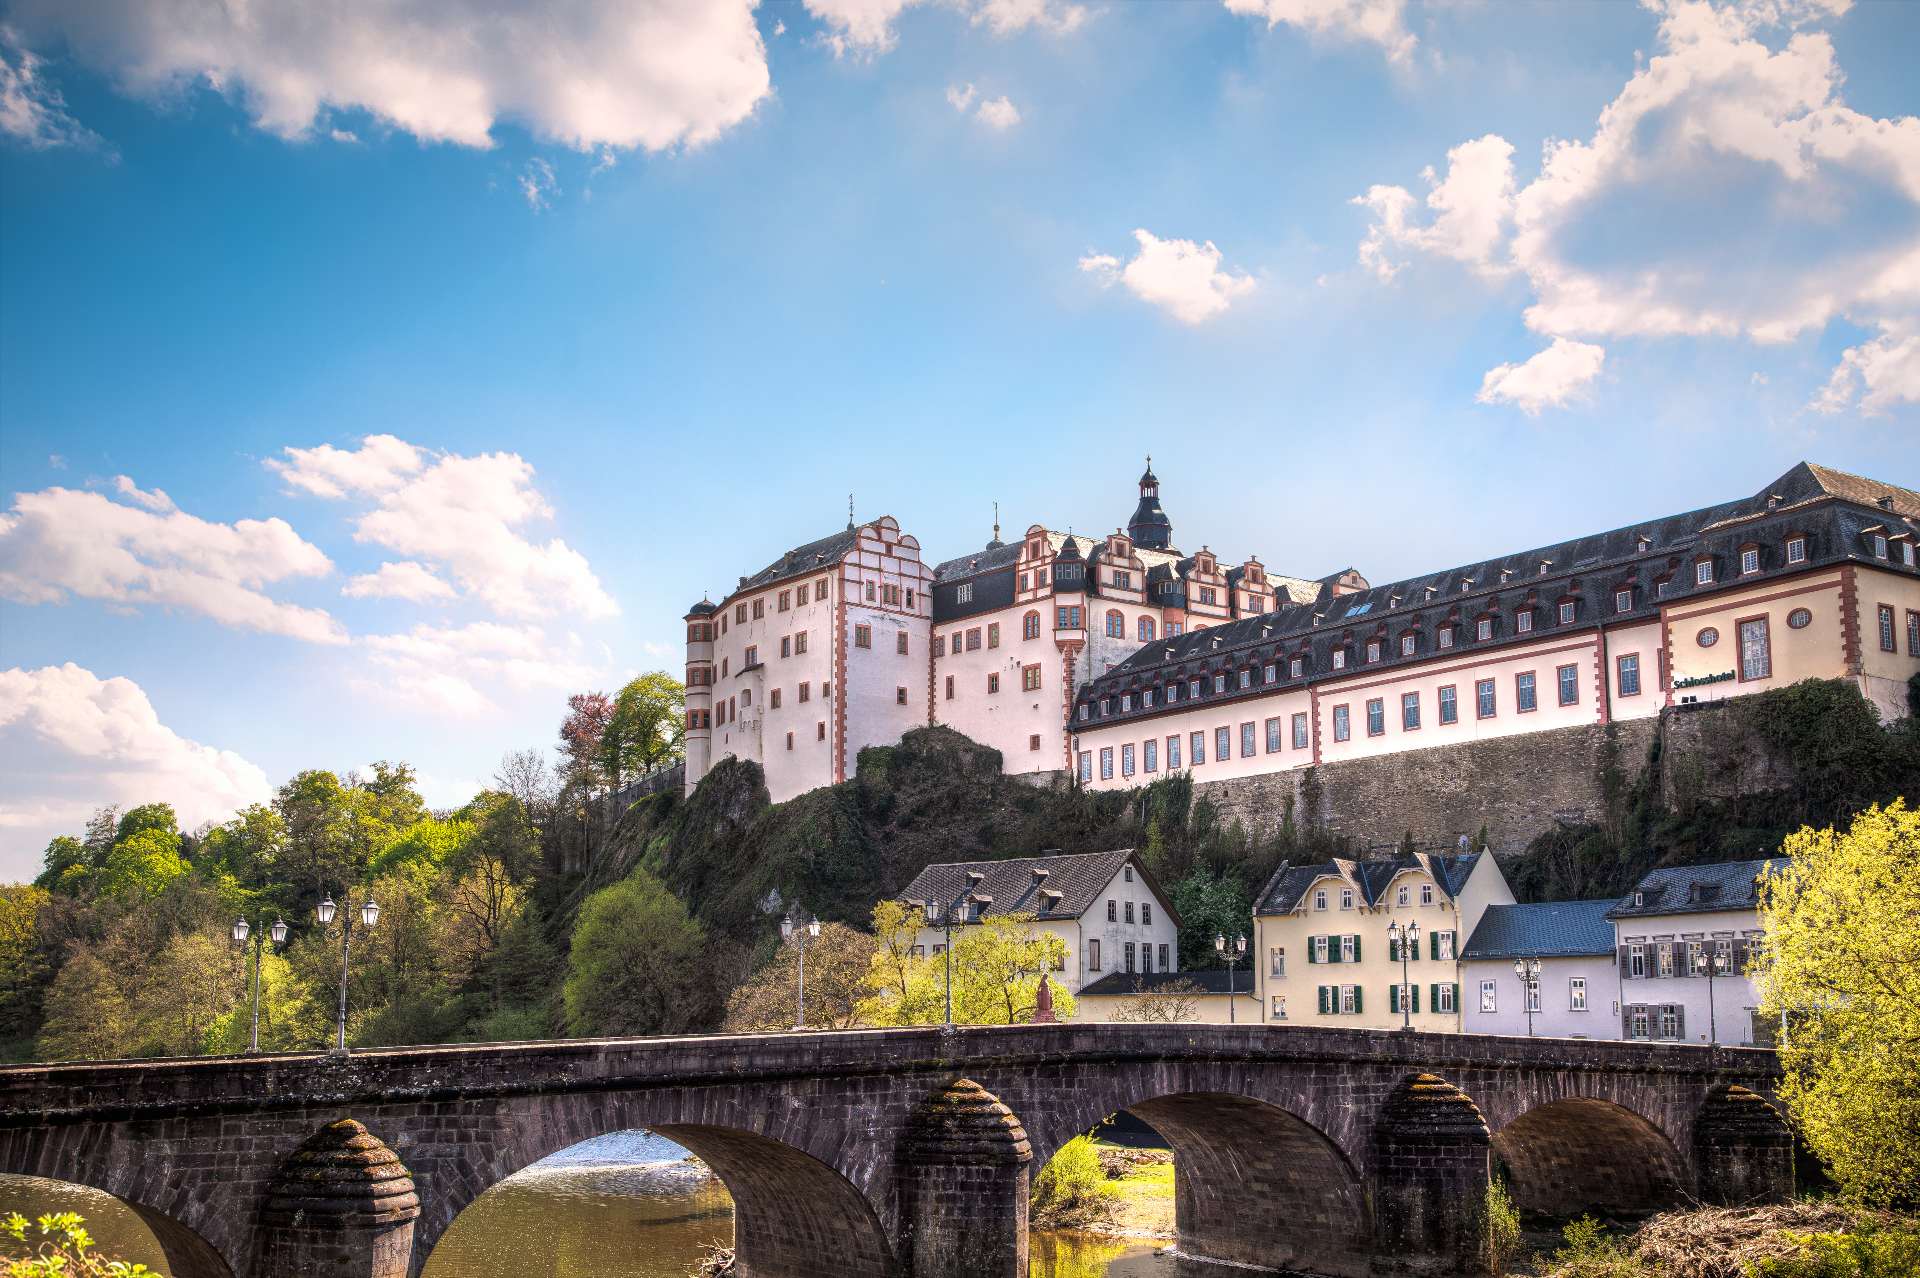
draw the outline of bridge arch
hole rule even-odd
[[[1499,1168],[1506,1172],[1516,1204],[1523,1212],[1565,1218],[1595,1209],[1624,1214],[1645,1213],[1675,1204],[1689,1185],[1688,1168],[1680,1151],[1657,1124],[1615,1101],[1589,1097],[1561,1097],[1532,1108],[1492,1130],[1492,1149]]]
[[[99,1186],[75,1180],[37,1175],[18,1175],[9,1171],[0,1173],[13,1183],[6,1188],[31,1190],[43,1187],[50,1198],[69,1186],[87,1189],[111,1199],[115,1206],[133,1215],[151,1233],[163,1256],[167,1272],[175,1278],[234,1278],[234,1270],[210,1242],[197,1231],[168,1213]],[[100,1227],[97,1218],[89,1217],[89,1226],[97,1233]],[[80,1210],[63,1206],[63,1210]]]

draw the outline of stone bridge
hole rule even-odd
[[[1028,1179],[1068,1140],[1122,1109],[1150,1122],[1175,1150],[1178,1243],[1184,1255],[1338,1275],[1472,1273],[1471,1244],[1491,1166],[1503,1168],[1522,1207],[1551,1214],[1644,1210],[1689,1197],[1736,1203],[1774,1199],[1792,1190],[1792,1139],[1772,1104],[1778,1066],[1768,1050],[1263,1026],[1074,1024],[693,1038],[548,1042],[372,1050],[346,1057],[287,1055],[0,1068],[0,1171],[92,1185],[131,1205],[163,1240],[174,1278],[305,1275],[399,1278],[418,1273],[453,1218],[489,1187],[552,1152],[608,1131],[646,1127],[686,1146],[710,1164],[735,1199],[739,1269],[751,1278],[1025,1278]]]

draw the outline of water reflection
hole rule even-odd
[[[69,1183],[0,1173],[0,1217],[16,1211],[32,1220],[43,1214],[71,1211],[82,1215],[100,1253],[135,1263],[143,1263],[161,1274],[167,1273],[165,1252],[151,1228],[124,1202],[101,1191]],[[29,1229],[29,1238],[37,1237],[36,1231]],[[0,1256],[8,1253],[0,1244]]]

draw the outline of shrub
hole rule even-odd
[[[1541,1272],[1549,1278],[1650,1278],[1653,1273],[1634,1253],[1629,1244],[1608,1235],[1599,1222],[1590,1216],[1584,1216],[1564,1226],[1563,1245],[1542,1267]]]
[[[6,1259],[6,1278],[165,1278],[144,1265],[99,1257],[81,1216],[72,1212],[43,1215],[35,1222],[37,1239],[29,1239],[29,1220],[15,1211],[0,1219],[0,1235],[19,1247],[32,1248],[27,1256]]]
[[[1496,1178],[1487,1187],[1481,1217],[1481,1239],[1482,1259],[1493,1278],[1501,1278],[1518,1249],[1520,1241],[1520,1226],[1518,1210],[1504,1183]]]
[[[1855,1232],[1843,1233],[1788,1234],[1800,1246],[1797,1255],[1765,1260],[1756,1269],[1757,1278],[1907,1278],[1920,1273],[1920,1225],[1864,1225]]]
[[[1083,1225],[1108,1219],[1115,1189],[1107,1179],[1090,1136],[1082,1135],[1067,1142],[1038,1174],[1032,1186],[1030,1219],[1032,1223],[1048,1227]]]

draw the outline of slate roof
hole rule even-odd
[[[708,600],[704,600],[692,606],[687,613],[688,617],[713,615],[717,610],[717,605]]]
[[[1635,891],[1617,900],[1606,916],[1613,920],[1756,908],[1758,901],[1758,881],[1764,876],[1786,868],[1787,858],[1771,858],[1707,865],[1665,867],[1651,871],[1636,884]],[[1634,905],[1635,893],[1642,897],[1642,905]]]
[[[858,533],[857,528],[849,528],[794,548],[756,574],[741,578],[734,594],[756,589],[805,574],[839,562],[856,545]]]
[[[1461,953],[1461,959],[1508,959],[1520,957],[1566,957],[1612,955],[1614,948],[1614,931],[1607,914],[1616,903],[1612,899],[1563,901],[1528,904],[1489,905]]]
[[[1133,848],[1094,853],[1061,854],[987,861],[927,865],[895,898],[899,900],[952,903],[967,891],[967,872],[978,872],[984,877],[973,892],[992,898],[982,911],[983,917],[1013,913],[1031,913],[1043,919],[1068,919],[1081,917],[1133,856]],[[1176,925],[1180,921],[1168,898],[1142,864],[1135,860],[1135,871]],[[1041,891],[1060,892],[1060,900],[1050,908],[1042,909]],[[1036,881],[1035,871],[1047,871],[1045,881]]]
[[[1256,677],[1251,689],[1202,694],[1207,701],[1255,696],[1371,669],[1429,661],[1438,650],[1437,631],[1455,628],[1455,652],[1547,637],[1558,631],[1656,618],[1663,604],[1833,563],[1860,562],[1912,574],[1898,559],[1875,559],[1868,550],[1869,530],[1920,531],[1920,492],[1802,462],[1752,496],[1342,595],[1323,594],[1310,604],[1283,602],[1274,612],[1215,625],[1149,644],[1079,690],[1075,706],[1088,705],[1090,723],[1189,709],[1186,697],[1127,713],[1099,703],[1117,693],[1226,670],[1276,664],[1275,683]],[[1756,577],[1736,577],[1739,549],[1759,545],[1762,569]],[[1806,537],[1806,561],[1787,565],[1783,546],[1789,534]],[[1714,582],[1696,586],[1690,566],[1702,556],[1715,560]],[[1624,614],[1613,610],[1613,593],[1631,588],[1633,607]],[[1520,635],[1512,620],[1521,609],[1533,612],[1534,630]],[[1491,640],[1477,640],[1473,624],[1484,615],[1494,622]],[[1363,663],[1365,644],[1382,639],[1381,660]],[[1401,656],[1398,639],[1411,631],[1417,640],[1413,655]],[[1574,622],[1559,623],[1557,603],[1574,603]],[[1345,650],[1346,668],[1334,672],[1331,653]],[[1302,675],[1290,675],[1290,658],[1303,657]],[[1667,581],[1665,597],[1655,586]]]
[[[1359,892],[1362,903],[1370,907],[1378,903],[1390,882],[1402,872],[1413,868],[1427,872],[1446,896],[1458,898],[1481,853],[1445,854],[1416,853],[1363,861],[1341,858],[1300,866],[1282,862],[1263,889],[1254,910],[1256,915],[1288,914],[1299,905],[1310,885],[1321,877],[1332,876],[1351,882]]]
[[[1227,996],[1230,975],[1236,995],[1253,997],[1255,983],[1244,962],[1231,973],[1225,968],[1211,968],[1172,972],[1136,973],[1112,972],[1081,988],[1076,997],[1094,996],[1099,997],[1126,996],[1146,992],[1150,993],[1181,982],[1189,982],[1200,987],[1200,994]]]

